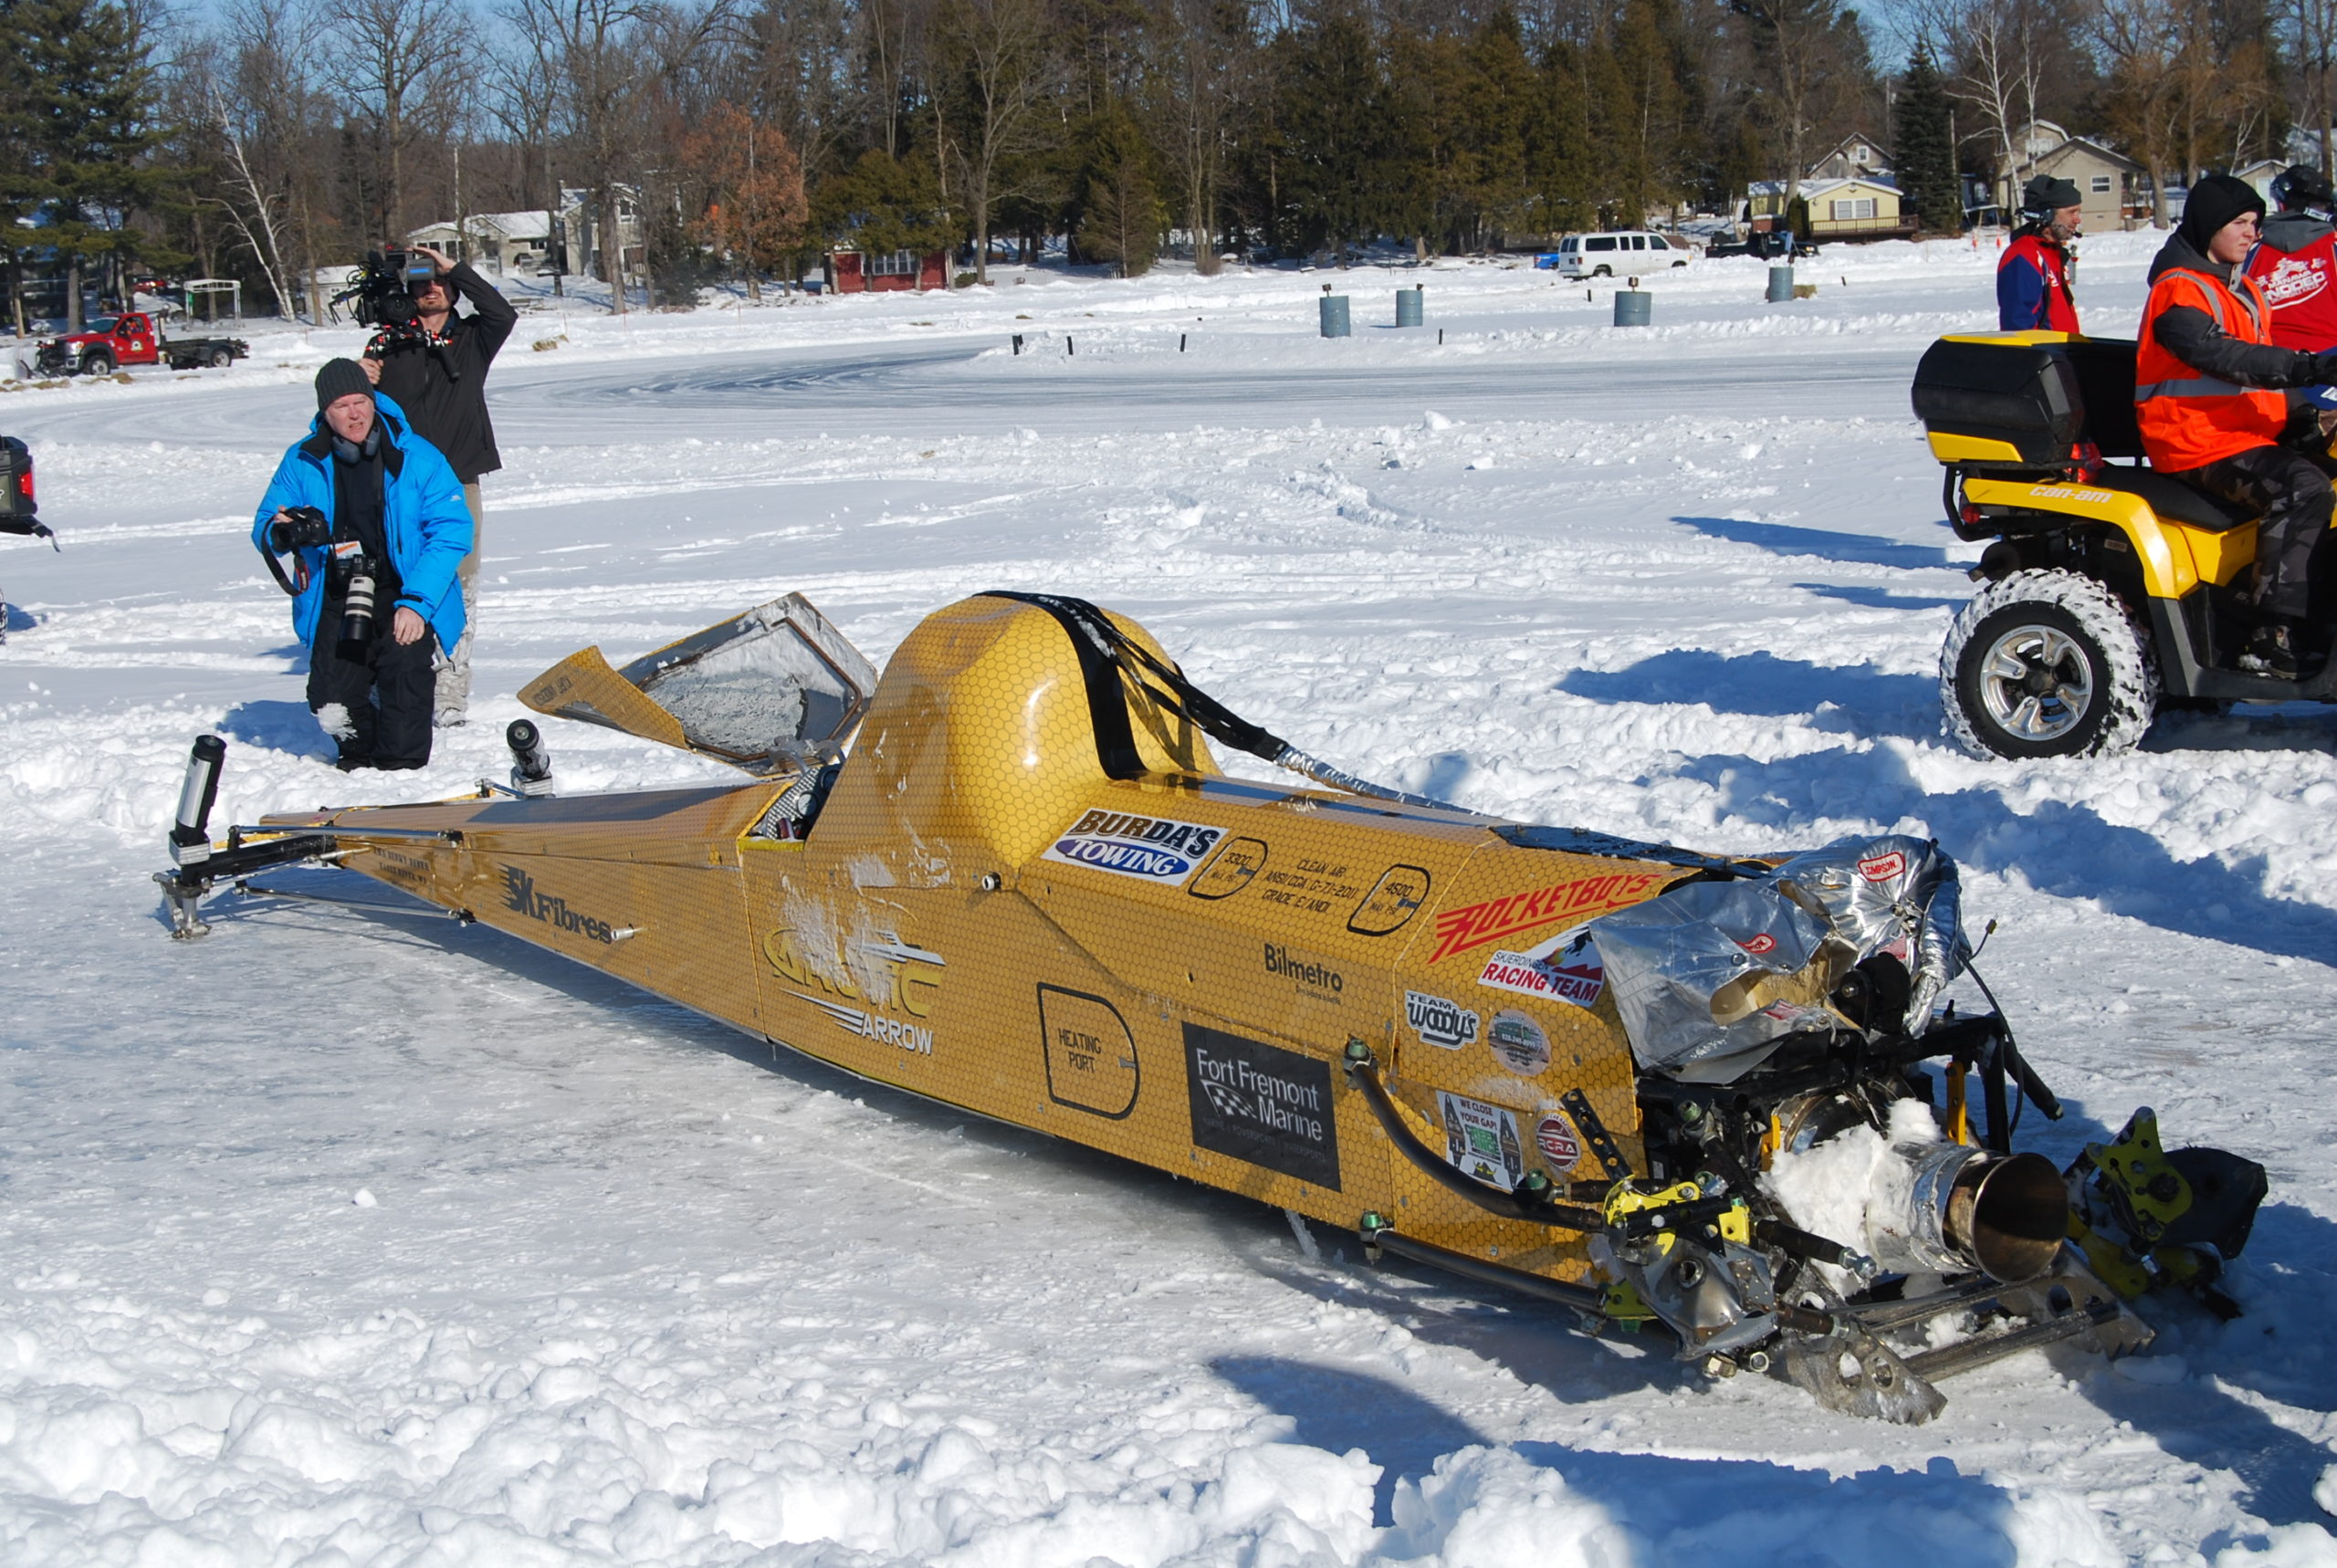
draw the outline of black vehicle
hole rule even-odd
[[[17,438],[0,436],[0,533],[47,538],[56,547],[54,532],[37,519],[32,457],[26,444]],[[0,642],[5,642],[8,612],[4,595],[0,595]]]
[[[1788,230],[1749,231],[1741,238],[1731,240],[1716,240],[1706,247],[1706,257],[1743,256],[1788,260],[1799,257],[1814,257],[1818,254],[1817,245],[1799,239]]]

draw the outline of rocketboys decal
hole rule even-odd
[[[562,898],[540,892],[531,874],[516,866],[504,866],[506,908],[554,928],[604,944],[613,942],[612,928],[607,923],[571,909]]]
[[[1183,1025],[1193,1144],[1336,1191],[1341,1183],[1328,1062],[1190,1023]]]
[[[1096,809],[1086,812],[1043,852],[1043,859],[1104,871],[1146,882],[1179,885],[1224,834],[1220,828]]]
[[[1440,1115],[1447,1134],[1447,1158],[1452,1166],[1472,1177],[1506,1191],[1514,1190],[1524,1173],[1524,1157],[1514,1116],[1507,1110],[1447,1092],[1439,1092]]]
[[[1430,963],[1565,918],[1581,918],[1591,913],[1637,903],[1677,871],[1615,873],[1513,894],[1441,913],[1435,919],[1437,944],[1430,957]]]
[[[1590,937],[1581,931],[1568,931],[1522,953],[1498,950],[1487,960],[1478,977],[1480,986],[1554,999],[1584,1008],[1594,1006],[1604,989],[1604,966]]]
[[[1407,990],[1405,999],[1407,1021],[1423,1043],[1447,1050],[1458,1050],[1477,1040],[1482,1027],[1479,1014],[1445,997]]]
[[[763,940],[763,952],[773,971],[791,988],[791,995],[821,1011],[844,1031],[927,1057],[933,1053],[934,1031],[927,1021],[938,994],[945,958],[889,936],[857,945],[848,975],[832,974],[832,967],[806,963],[791,928],[770,932]]]

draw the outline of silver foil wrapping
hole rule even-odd
[[[1926,1025],[1934,999],[1960,967],[1959,885],[1953,862],[1927,840],[1892,835],[1846,841],[1790,859],[1759,878],[1688,883],[1641,904],[1594,921],[1588,926],[1640,1067],[1694,1082],[1727,1082],[1760,1064],[1788,1034],[1844,1024],[1825,999],[1845,972],[1873,954],[1888,952],[1904,963],[1913,984],[1902,1027],[1912,1032]]]

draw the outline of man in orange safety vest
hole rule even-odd
[[[2243,667],[2292,680],[2300,675],[2313,553],[2328,534],[2337,497],[2328,476],[2337,471],[2311,406],[2292,403],[2283,390],[2337,381],[2337,356],[2278,347],[2271,337],[2269,308],[2258,286],[2240,270],[2257,239],[2265,203],[2251,186],[2227,175],[2210,175],[2191,187],[2183,221],[2154,259],[2138,347],[2135,397],[2143,446],[2154,467],[2260,514],[2250,596],[2258,621],[2240,662]]]

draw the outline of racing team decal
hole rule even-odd
[[[1225,833],[1220,828],[1102,810],[1090,810],[1043,852],[1043,859],[1108,872],[1141,881],[1169,885],[1180,885]]]
[[[1677,871],[1614,873],[1512,894],[1441,913],[1434,921],[1438,943],[1429,958],[1430,963],[1570,916],[1579,919],[1588,914],[1637,903],[1663,882],[1678,875]]]
[[[2292,306],[2319,293],[2327,287],[2330,280],[2326,263],[2319,258],[2308,259],[2291,256],[2283,258],[2269,276],[2257,280],[2269,305],[2276,309]]]
[[[1441,1090],[1438,1096],[1441,1119],[1446,1131],[1448,1162],[1467,1176],[1506,1191],[1514,1190],[1525,1174],[1524,1157],[1514,1116],[1508,1110]]]
[[[1338,1191],[1340,1170],[1327,1061],[1189,1023],[1183,1025],[1193,1142],[1195,1145]]]
[[[1456,1051],[1478,1040],[1481,1028],[1480,1014],[1441,996],[1406,990],[1405,999],[1407,1021],[1424,1044]]]
[[[1496,950],[1478,975],[1479,986],[1557,1000],[1586,1009],[1592,1007],[1602,994],[1605,981],[1603,964],[1588,934],[1578,929],[1563,933],[1523,953]]]

